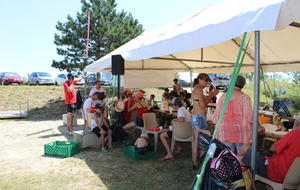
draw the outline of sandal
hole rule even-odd
[[[115,152],[115,149],[111,147],[110,148],[109,146],[108,151]]]
[[[104,147],[102,147],[101,150],[103,152],[107,152],[107,149]]]

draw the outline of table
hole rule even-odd
[[[270,123],[273,124],[273,120],[274,112],[270,110],[259,110],[259,115],[263,117],[266,116],[270,118]]]

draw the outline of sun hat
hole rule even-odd
[[[135,96],[139,98],[143,98],[144,94],[144,93],[140,91],[136,91],[138,92],[135,92]]]
[[[148,134],[146,133],[141,133],[140,137],[143,137],[148,139]]]
[[[117,101],[115,105],[115,108],[116,112],[122,112],[123,111],[125,106],[123,101]]]
[[[105,106],[104,108],[100,103],[98,103],[95,105],[95,109],[105,110]]]
[[[170,106],[182,105],[182,100],[180,98],[176,97],[174,98],[173,98],[171,103],[167,104]]]

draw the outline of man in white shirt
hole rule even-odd
[[[191,118],[190,114],[182,104],[182,100],[178,97],[174,97],[176,98],[173,98],[171,103],[169,103],[169,106],[175,111],[177,111],[177,118],[173,119],[170,126],[169,127],[169,131],[165,132],[160,135],[160,138],[167,151],[167,155],[163,158],[159,159],[162,161],[170,160],[174,160],[174,156],[181,155],[180,154],[180,153],[182,149],[176,142],[175,144],[177,151],[178,152],[174,155],[172,153],[168,139],[172,139],[172,123],[173,121],[182,122],[190,122]]]
[[[107,94],[107,91],[101,87],[101,83],[98,79],[95,83],[95,87],[91,89],[88,97],[90,97],[96,92],[105,92],[103,93]]]
[[[86,99],[83,105],[83,108],[82,108],[85,118],[86,121],[87,119],[87,114],[92,103],[94,101],[98,99],[99,92],[94,92],[92,96]]]

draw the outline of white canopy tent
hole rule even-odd
[[[125,75],[127,70],[174,70],[174,72],[183,72],[187,71],[213,73],[232,73],[237,54],[241,40],[241,35],[245,32],[249,32],[247,38],[251,37],[249,46],[242,67],[241,72],[255,72],[255,84],[256,82],[254,111],[255,109],[253,134],[252,167],[253,168],[255,161],[254,153],[256,149],[258,107],[259,97],[259,66],[265,72],[279,72],[300,71],[300,5],[300,0],[226,0],[222,2],[209,7],[169,24],[139,36],[98,60],[85,68],[85,72],[96,72],[105,71],[109,72],[111,69],[111,55],[121,54],[125,61]]]
[[[236,59],[241,39],[241,35],[245,32],[249,32],[250,42],[241,72],[254,72],[254,57],[255,47],[253,31],[260,31],[260,64],[264,72],[279,72],[300,71],[300,47],[298,43],[300,42],[300,10],[300,1],[296,0],[228,0],[222,2],[209,7],[183,18],[149,32],[144,33],[98,60],[85,68],[85,72],[109,72],[111,69],[111,55],[121,54],[125,61],[125,75],[127,70],[174,70],[174,72],[184,72],[192,70],[195,72],[218,73],[231,73]]]

